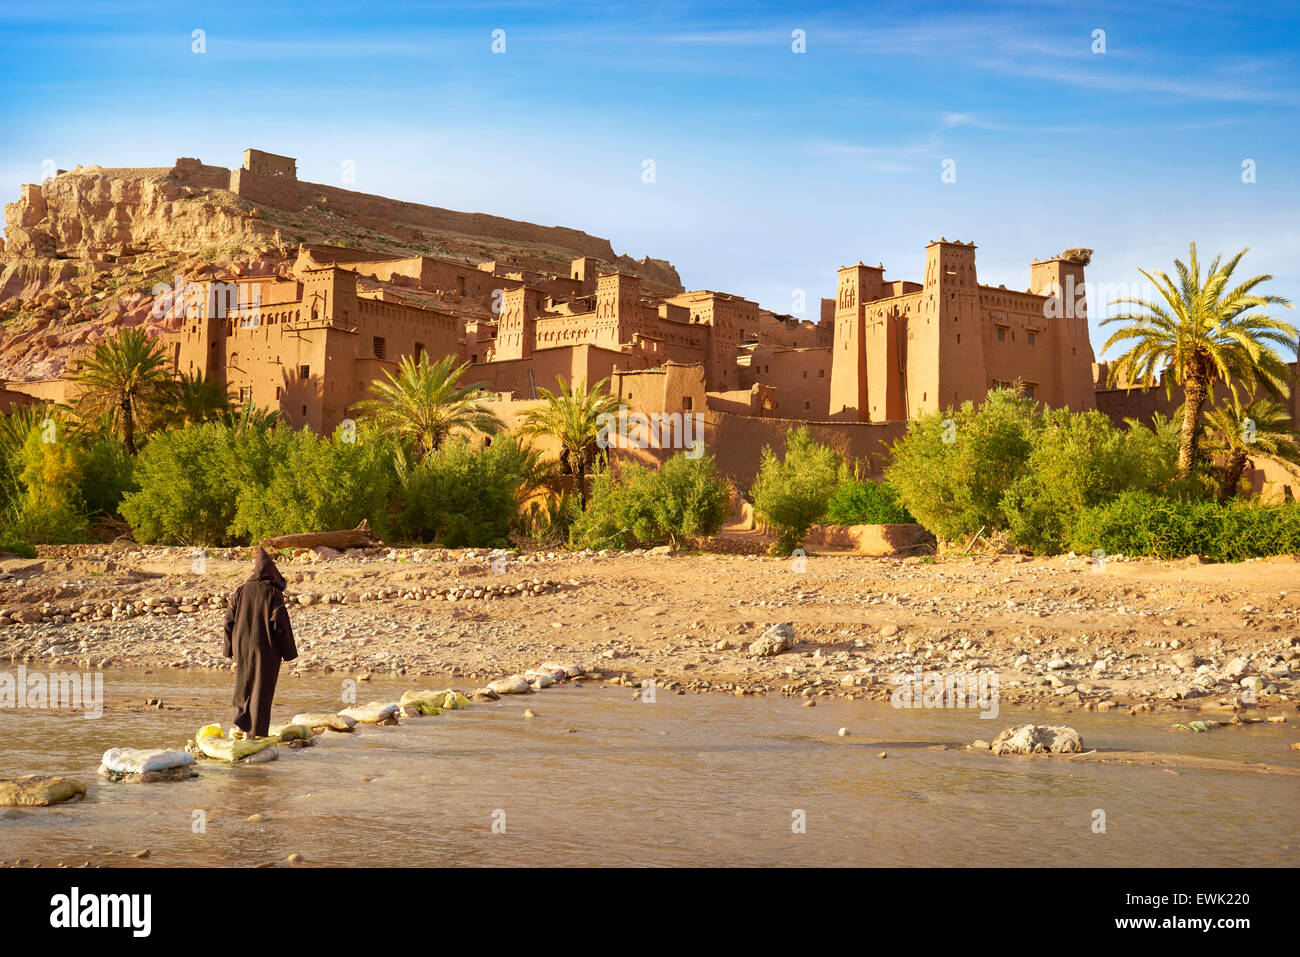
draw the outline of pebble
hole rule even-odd
[[[262,822],[264,819],[263,815],[259,813],[255,813],[246,818],[246,821],[250,823],[255,823]]]

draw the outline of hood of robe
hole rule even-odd
[[[263,548],[257,547],[254,556],[254,568],[248,580],[266,582],[281,590],[285,588],[287,583],[269,555]]]

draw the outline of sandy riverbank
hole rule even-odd
[[[811,555],[803,572],[789,559],[734,555],[594,554],[379,549],[321,561],[283,561],[301,655],[285,673],[447,677],[463,689],[552,660],[571,660],[631,686],[648,679],[669,692],[709,691],[887,699],[900,676],[923,671],[998,673],[1001,702],[1063,709],[1185,707],[1222,711],[1254,703],[1274,715],[1292,713],[1300,696],[1299,564],[1289,558],[1230,565],[1112,559],[1099,570],[1085,559],[1002,556],[920,560]],[[210,551],[197,569],[190,549],[82,547],[49,558],[0,561],[0,661],[39,667],[230,668],[221,655],[221,602],[247,574],[246,550]],[[752,656],[748,647],[769,625],[785,621],[794,625],[796,646],[769,659]]]

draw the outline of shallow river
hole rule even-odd
[[[1035,714],[1006,710],[995,720],[981,720],[976,712],[896,710],[885,704],[823,699],[812,709],[790,699],[658,694],[655,704],[638,702],[627,689],[575,683],[352,735],[333,735],[269,764],[236,768],[201,761],[199,778],[183,783],[114,784],[95,777],[99,756],[109,746],[180,747],[201,722],[164,711],[85,718],[0,710],[0,775],[42,772],[74,775],[89,784],[88,801],[0,818],[0,858],[125,866],[261,864],[301,853],[308,864],[329,865],[1148,865],[1294,865],[1300,843],[1300,776],[1003,758],[929,747],[964,744],[1024,721],[1071,724],[1089,747],[1167,752],[1299,766],[1295,726],[1266,724],[1194,735],[1171,731],[1171,714]],[[108,671],[104,691],[109,695],[224,703],[233,675],[210,673]],[[277,699],[278,714],[337,708],[337,679],[285,679]],[[363,684],[361,701],[395,698],[411,681]],[[1096,810],[1105,812],[1105,833],[1095,833]],[[229,720],[225,707],[213,709],[212,720]]]

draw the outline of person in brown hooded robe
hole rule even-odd
[[[274,696],[281,660],[294,660],[298,655],[283,593],[286,582],[268,554],[260,547],[255,551],[253,573],[235,592],[228,605],[224,629],[225,636],[224,655],[236,660],[236,681],[233,697],[234,725],[253,738],[268,735]]]

